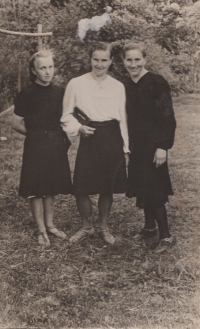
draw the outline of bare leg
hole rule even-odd
[[[44,219],[44,214],[43,199],[41,198],[37,198],[35,197],[30,199],[31,208],[34,220],[35,220],[38,230],[38,232],[46,232],[46,229]]]
[[[80,214],[82,221],[82,229],[87,229],[91,228],[92,224],[91,224],[92,206],[91,200],[90,199],[88,195],[84,196],[76,196],[76,201],[78,210]]]
[[[44,213],[44,217],[45,223],[47,228],[51,228],[54,227],[53,221],[54,209],[54,196],[50,195],[47,195],[47,196],[43,198]]]
[[[86,196],[76,196],[76,201],[78,210],[80,214],[82,222],[82,226],[80,230],[73,235],[69,240],[70,243],[74,243],[79,241],[85,238],[86,237],[90,236],[90,237],[94,235],[94,230],[92,226],[91,220],[92,210],[92,204],[90,199],[88,195],[84,195]]]
[[[33,217],[36,223],[38,230],[38,242],[40,245],[49,246],[50,246],[50,242],[47,235],[46,230],[44,219],[44,212],[43,199],[34,197],[35,198],[31,198],[30,201]]]
[[[44,218],[46,226],[48,232],[55,236],[59,238],[64,239],[66,238],[66,234],[64,232],[60,231],[55,227],[54,226],[53,220],[54,210],[54,196],[52,195],[47,195],[47,196],[43,198],[44,212]]]
[[[109,231],[107,227],[107,224],[110,212],[112,206],[113,198],[112,194],[101,194],[99,197],[98,208],[99,206],[99,233],[103,240],[110,244],[114,244],[115,243],[115,239]]]
[[[104,230],[107,229],[107,222],[109,217],[110,211],[112,206],[113,198],[112,194],[100,194],[98,203],[99,213],[99,223],[98,223],[100,230]]]

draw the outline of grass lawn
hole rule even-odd
[[[28,201],[18,197],[18,188],[23,146],[23,137],[10,130],[10,115],[0,119],[0,137],[7,137],[7,141],[0,141],[0,217],[1,221],[0,240],[0,328],[120,328],[157,329],[161,328],[192,329],[200,328],[200,213],[199,209],[200,161],[200,95],[184,95],[174,99],[174,104],[178,128],[174,147],[169,153],[169,166],[175,194],[170,200],[168,207],[170,229],[177,242],[168,252],[161,255],[155,254],[153,250],[157,243],[157,238],[139,241],[133,239],[134,234],[140,230],[143,225],[143,213],[135,207],[135,200],[126,198],[122,195],[115,196],[109,224],[111,231],[116,237],[117,243],[113,246],[106,246],[97,235],[92,239],[88,239],[70,248],[67,240],[64,242],[51,237],[51,247],[43,250],[38,247],[35,224],[32,218]],[[58,196],[55,202],[55,224],[70,236],[77,230],[80,224],[80,220],[73,196]],[[69,152],[72,171],[77,147],[77,140],[75,140]],[[93,196],[93,219],[97,218],[97,197]]]

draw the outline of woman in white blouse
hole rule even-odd
[[[92,204],[89,195],[99,194],[98,209],[99,207],[99,218],[98,222],[99,230],[99,234],[108,244],[115,244],[115,239],[108,230],[107,223],[113,200],[113,193],[124,193],[126,190],[126,167],[128,160],[129,147],[125,107],[125,93],[124,86],[117,80],[106,74],[112,62],[112,49],[110,45],[106,43],[97,43],[91,48],[90,57],[92,71],[77,78],[72,79],[67,86],[65,93],[63,104],[63,115],[61,119],[63,129],[69,137],[80,135],[80,143],[77,155],[74,174],[73,187],[73,194],[75,195],[78,209],[82,220],[82,228],[69,239],[72,244],[88,236],[94,236],[94,229],[91,222],[92,210]],[[74,109],[82,110],[81,114],[89,120],[86,120],[87,125],[81,124],[74,115]]]

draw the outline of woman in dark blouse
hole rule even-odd
[[[12,126],[17,132],[26,136],[25,140],[19,192],[19,196],[30,198],[32,212],[38,228],[38,242],[40,245],[49,246],[50,244],[47,233],[50,233],[59,238],[66,238],[65,233],[57,229],[53,224],[54,196],[58,194],[69,194],[71,190],[71,180],[67,152],[70,142],[62,131],[60,124],[60,120],[62,113],[62,103],[64,92],[62,88],[52,85],[51,82],[54,72],[54,65],[52,55],[50,51],[40,51],[32,56],[29,64],[30,76],[32,83],[29,87],[18,94],[15,101],[15,108],[12,122]]]
[[[145,237],[157,235],[156,221],[158,225],[160,238],[160,243],[156,250],[157,252],[161,252],[167,249],[172,243],[172,238],[169,232],[167,216],[165,204],[168,200],[168,196],[173,194],[167,163],[167,150],[173,146],[176,125],[170,92],[170,88],[166,80],[160,75],[149,72],[145,69],[146,59],[146,53],[144,45],[139,43],[130,43],[124,46],[124,65],[131,77],[125,82],[127,105],[128,127],[129,132],[130,152],[131,150],[128,172],[128,184],[127,197],[137,197],[137,206],[144,209],[145,225],[140,234]]]

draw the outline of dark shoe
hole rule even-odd
[[[174,241],[172,236],[169,238],[167,238],[161,239],[159,244],[155,250],[156,253],[161,253],[168,250],[172,245]]]
[[[107,229],[103,230],[99,230],[99,234],[102,239],[109,244],[113,245],[115,243],[115,239],[113,235],[108,231],[110,230],[106,230]]]
[[[143,237],[149,238],[147,237],[153,237],[157,235],[158,233],[158,232],[156,227],[152,229],[148,229],[144,228],[140,231],[140,235]]]

